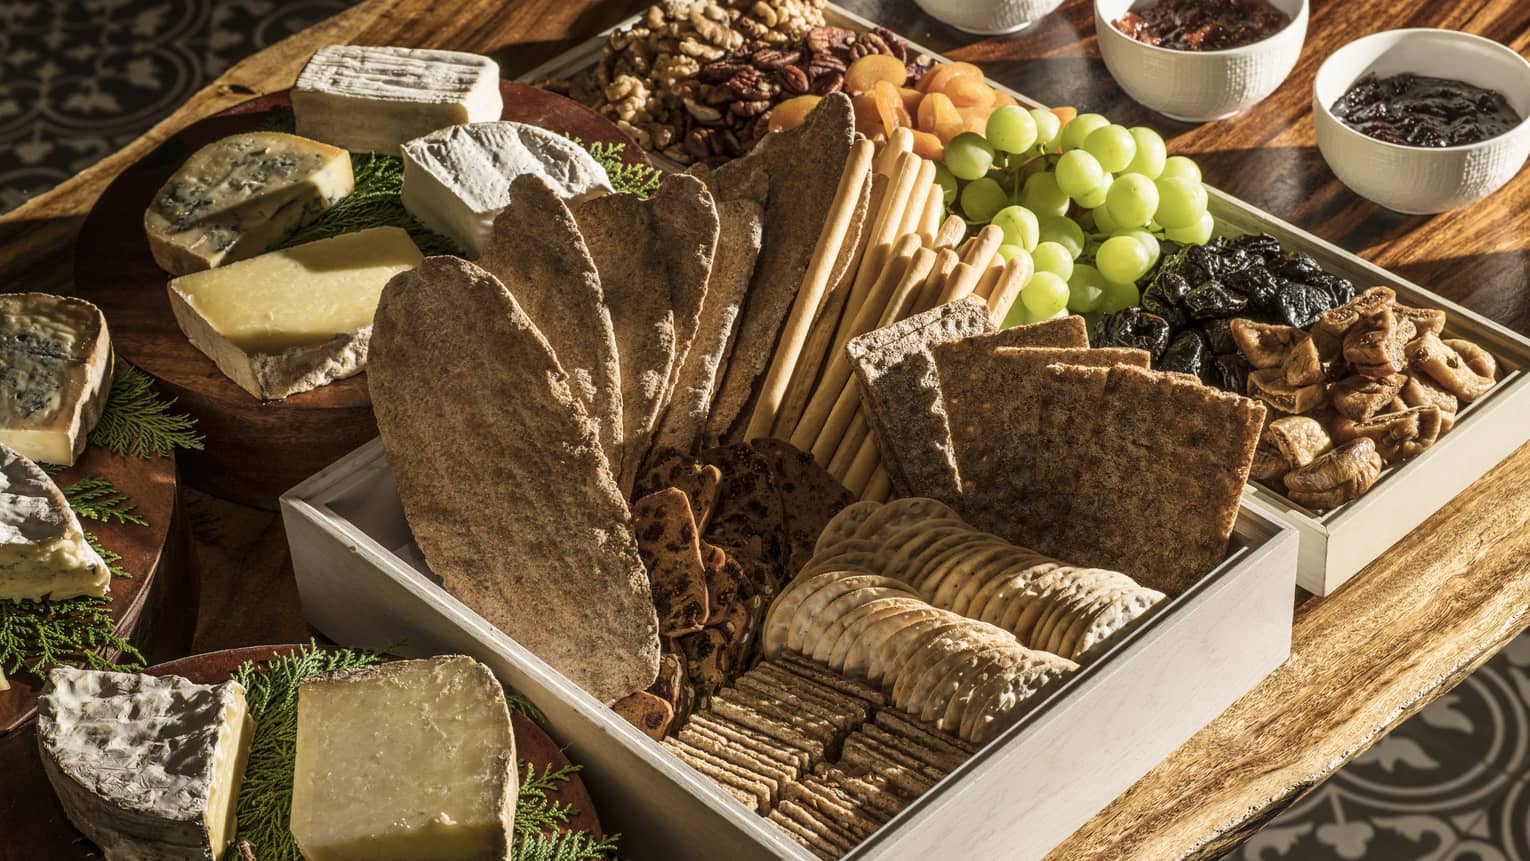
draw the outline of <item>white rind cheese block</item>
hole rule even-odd
[[[417,267],[423,258],[405,230],[394,227],[378,227],[279,250],[213,270],[184,276],[168,282],[169,299],[177,322],[192,344],[211,358],[225,375],[257,398],[278,399],[354,375],[364,369],[374,315],[382,289],[393,275]]]
[[[102,415],[110,390],[113,356],[106,320],[98,308],[85,300],[39,293],[0,294],[0,443],[35,461],[71,467],[86,445],[88,434]]]
[[[38,743],[45,770],[72,824],[102,849],[107,861],[217,861],[227,848],[235,832],[235,806],[253,732],[243,689],[236,681],[214,686],[195,684],[183,678],[62,668],[53,670],[38,703]]]
[[[355,152],[376,152],[395,156],[404,142],[447,126],[500,119],[502,108],[499,65],[487,57],[463,52],[392,47],[330,46],[318,50],[301,71],[290,94],[298,133]]]
[[[519,784],[512,727],[503,691],[487,667],[465,656],[447,656],[336,672],[303,681],[299,696],[291,832],[306,861],[501,861],[508,859]]]
[[[354,181],[350,156],[345,150],[293,135],[273,132],[254,132],[234,135],[212,143],[195,152],[159,190],[145,215],[145,228],[155,262],[172,274],[186,274],[251,257],[271,250],[353,191]]]
[[[80,522],[53,480],[38,465],[0,444],[0,600],[24,600],[61,599],[83,596],[106,596],[111,575],[108,566],[86,540]]]
[[[584,148],[564,136],[533,126],[509,121],[453,126],[408,142],[403,146],[404,174],[401,197],[405,208],[428,228],[451,239],[464,251],[476,257],[486,247],[495,217],[509,204],[511,182],[527,172],[540,177],[562,198],[569,203],[613,190],[606,171]]]

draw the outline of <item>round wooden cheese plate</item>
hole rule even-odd
[[[270,111],[289,105],[286,92],[259,97],[188,126],[120,174],[101,195],[82,226],[76,246],[74,274],[77,294],[103,308],[118,355],[159,379],[164,394],[177,398],[180,407],[198,419],[198,430],[207,437],[207,450],[182,454],[182,470],[188,485],[226,499],[258,507],[273,508],[281,493],[377,435],[365,373],[278,401],[262,402],[236,385],[184,336],[172,315],[165,286],[171,277],[153,261],[144,231],[143,216],[157,190],[198,148],[229,135],[266,128]],[[503,119],[537,125],[585,141],[623,144],[629,162],[648,164],[644,151],[608,120],[587,107],[559,95],[509,81],[502,81]]]
[[[52,861],[99,861],[102,853],[70,824],[44,772],[38,751],[34,724],[29,723],[0,740],[0,836],[0,857],[11,859],[48,859]],[[303,648],[296,645],[246,647],[186,657],[147,669],[152,675],[179,675],[203,685],[225,682],[245,662],[263,663]],[[516,744],[517,766],[523,775],[528,763],[540,774],[549,767],[555,770],[570,765],[559,748],[532,720],[512,710],[511,715]],[[579,812],[564,828],[589,831],[598,839],[603,834],[591,800],[578,774],[553,792],[548,799],[571,806]]]
[[[74,466],[54,477],[61,488],[90,475],[107,478],[138,505],[136,513],[148,521],[148,526],[116,522],[81,521],[85,529],[99,538],[101,545],[123,557],[116,564],[133,575],[129,578],[112,578],[110,609],[118,635],[133,643],[152,662],[185,653],[194,634],[198,605],[190,567],[188,535],[179,513],[175,457],[148,459],[119,456],[95,445],[86,450]],[[0,734],[11,730],[32,716],[42,680],[32,674],[7,674],[10,690],[0,691]],[[113,652],[106,657],[114,660],[119,656]]]

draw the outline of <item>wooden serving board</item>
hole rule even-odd
[[[143,216],[157,190],[195,150],[222,137],[262,129],[271,110],[289,105],[285,90],[256,98],[189,125],[125,170],[106,188],[84,222],[75,249],[75,293],[101,307],[109,322],[118,355],[156,377],[164,392],[195,418],[208,443],[205,451],[184,453],[181,460],[188,485],[229,500],[257,507],[274,508],[280,493],[377,435],[365,373],[278,401],[260,401],[237,386],[184,337],[172,314],[165,288],[170,277],[153,261],[144,232]],[[583,140],[625,144],[629,162],[647,164],[647,155],[616,126],[592,110],[567,98],[509,81],[502,81],[503,119],[536,125]]]
[[[101,852],[70,824],[45,774],[37,748],[35,725],[30,724],[0,739],[0,771],[4,788],[0,799],[0,861],[81,861],[102,859]],[[300,645],[246,647],[186,657],[150,668],[151,675],[179,675],[201,684],[222,683],[246,662],[263,663],[298,650]],[[510,712],[516,741],[517,767],[523,772],[528,762],[540,773],[549,766],[556,770],[570,764],[555,743],[532,721],[515,711]],[[581,813],[566,826],[570,830],[588,830],[598,838],[603,834],[591,800],[578,774],[548,796],[555,801],[571,805]]]
[[[60,488],[91,474],[105,477],[137,503],[137,511],[150,525],[81,521],[85,529],[98,537],[104,547],[121,555],[118,565],[134,575],[129,579],[113,578],[110,587],[112,617],[117,621],[116,633],[134,643],[149,661],[164,660],[187,651],[195,628],[198,604],[190,568],[188,536],[179,512],[175,457],[145,459],[118,456],[103,448],[90,446],[74,466],[54,478]],[[43,680],[30,674],[7,674],[11,690],[0,691],[0,735],[12,730],[35,713],[36,696]]]

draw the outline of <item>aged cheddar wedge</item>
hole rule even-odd
[[[254,132],[230,136],[203,147],[191,156],[159,190],[145,215],[145,228],[154,258],[163,269],[177,275],[203,270],[267,252],[354,190],[350,155],[342,149],[280,132]]]
[[[277,399],[324,385],[362,371],[367,357],[372,320],[382,288],[394,274],[417,267],[423,257],[405,231],[395,227],[379,227],[295,246],[216,269],[172,279],[168,287],[171,305],[179,326],[193,344],[212,359],[223,373],[257,398]]]
[[[102,415],[110,388],[113,356],[105,318],[97,307],[80,299],[37,293],[0,294],[0,441],[33,461],[70,466],[86,446],[86,437]]]
[[[606,171],[585,149],[564,136],[533,126],[512,122],[489,122],[450,127],[410,141],[403,146],[404,174],[401,197],[406,208],[427,227],[453,240],[464,251],[476,257],[487,245],[495,217],[509,204],[511,182],[523,173],[538,176],[565,202],[577,201],[592,194],[613,191]]]
[[[61,599],[86,595],[103,596],[108,592],[110,573],[107,565],[87,541],[79,521],[54,481],[38,466],[4,445],[0,445],[0,600],[24,600]]]
[[[354,152],[370,151],[396,156],[402,143],[447,126],[500,119],[502,108],[498,65],[487,57],[461,52],[391,47],[329,46],[316,52],[299,75],[290,95],[299,133]]]
[[[38,705],[38,744],[46,772],[71,822],[102,849],[107,861],[215,861],[222,858],[235,832],[235,806],[253,731],[242,687],[236,681],[214,686],[196,684],[184,678],[61,668],[52,671]]]
[[[296,753],[291,814],[291,832],[306,861],[501,861],[508,858],[519,784],[512,728],[503,691],[487,667],[465,656],[446,656],[336,672],[303,681],[299,692]]]

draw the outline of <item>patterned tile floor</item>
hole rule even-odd
[[[0,211],[8,210],[125,144],[238,59],[347,6],[343,0],[0,0]],[[1229,861],[1530,861],[1530,636],[1523,637],[1452,692],[1376,745],[1225,859]]]

